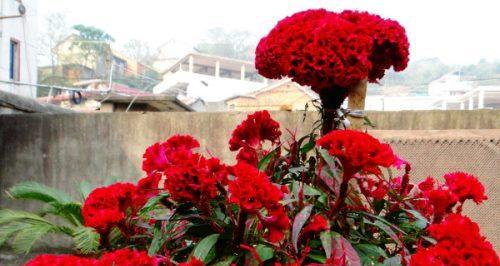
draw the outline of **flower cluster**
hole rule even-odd
[[[120,227],[124,225],[128,210],[135,211],[137,207],[134,201],[136,194],[136,186],[130,183],[116,183],[106,187],[97,188],[90,193],[85,202],[82,209],[82,215],[85,222],[85,226],[94,227],[100,234],[106,234],[115,226]]]
[[[97,265],[96,260],[88,258],[80,257],[72,255],[61,255],[43,254],[39,255],[26,263],[24,266],[86,266]]]
[[[118,183],[93,190],[83,204],[82,213],[85,226],[93,227],[100,235],[99,249],[85,257],[42,255],[29,262],[27,266],[52,265],[102,266],[115,265],[167,265],[196,266],[221,264],[242,265],[285,265],[292,266],[401,264],[414,266],[425,265],[499,265],[498,257],[491,246],[480,233],[477,224],[460,214],[464,201],[471,200],[480,203],[487,199],[484,187],[475,176],[461,172],[445,174],[443,184],[430,177],[417,185],[410,182],[411,165],[394,154],[390,146],[365,133],[350,130],[334,131],[318,139],[314,132],[298,139],[290,130],[291,140],[282,146],[280,126],[267,112],[260,112],[248,116],[233,133],[230,143],[230,150],[239,152],[237,163],[228,167],[215,158],[208,158],[195,151],[200,145],[192,136],[178,135],[148,148],[144,156],[143,166],[147,175],[136,183]],[[273,152],[264,152],[265,141],[275,146]],[[145,250],[156,256],[149,258]],[[249,162],[241,158],[255,158]]]
[[[322,148],[327,150],[330,155],[339,159],[344,169],[344,173],[348,173],[348,175],[353,175],[358,172],[369,173],[379,175],[380,171],[378,167],[389,167],[395,163],[397,158],[388,144],[384,144],[375,138],[365,133],[351,130],[341,130],[339,131],[334,131],[324,136],[317,141],[317,145]]]
[[[365,12],[351,11],[345,11],[340,13],[330,12],[323,9],[302,11],[282,20],[272,29],[270,33],[259,42],[256,52],[255,64],[260,74],[266,77],[274,79],[288,76],[301,85],[311,86],[315,91],[333,90],[329,93],[341,93],[340,89],[352,86],[367,78],[373,82],[383,77],[385,70],[393,66],[396,71],[400,71],[406,68],[409,58],[409,43],[404,29],[398,22]]]
[[[257,165],[260,156],[265,155],[262,144],[267,140],[273,145],[279,144],[280,140],[281,132],[279,128],[279,123],[272,119],[268,111],[259,111],[250,115],[233,131],[232,136],[229,142],[229,147],[231,151],[239,151],[237,158],[238,161],[246,162],[253,165]]]
[[[157,143],[148,148],[144,155],[143,168],[150,176],[143,182],[146,185],[158,188],[159,182],[164,181],[163,188],[167,190],[174,201],[182,203],[189,202],[199,206],[206,204],[209,200],[214,199],[218,194],[218,185],[227,183],[227,171],[225,165],[221,164],[217,158],[212,158],[208,159],[192,150],[199,147],[199,142],[191,136],[187,135],[176,135],[161,143]]]
[[[261,172],[253,166],[241,162],[232,168],[232,173],[235,177],[234,181],[229,182],[228,190],[230,194],[228,202],[236,204],[241,207],[242,211],[251,214],[257,214],[263,226],[269,229],[268,235],[268,239],[273,242],[283,239],[284,233],[290,226],[289,219],[284,211],[284,207],[280,203],[283,197],[283,194],[277,185],[273,184],[265,173]],[[267,217],[260,214],[262,209],[267,210]]]
[[[198,141],[189,135],[175,135],[166,141],[162,143],[157,143],[147,148],[143,156],[144,159],[142,168],[145,172],[149,174],[155,171],[163,171],[170,165],[178,160],[182,160],[186,156],[192,153],[192,150],[200,146]]]
[[[112,265],[129,266],[159,266],[159,261],[155,258],[149,257],[146,252],[127,249],[121,249],[115,251],[106,253],[99,259],[88,258],[69,255],[50,255],[46,254],[40,255],[25,264],[25,266],[108,266]]]
[[[435,222],[438,222],[448,214],[455,212],[460,214],[464,200],[473,200],[478,204],[482,203],[487,198],[484,187],[474,175],[461,172],[455,172],[444,175],[445,183],[440,185],[436,180],[431,177],[427,178],[418,185],[419,190],[416,195],[415,206],[417,208],[425,215],[430,218],[433,217]]]
[[[445,220],[438,224],[431,225],[428,229],[430,236],[436,240],[437,244],[427,248],[421,246],[411,258],[410,265],[414,266],[441,265],[443,266],[448,265],[479,265],[500,265],[500,261],[492,246],[480,233],[478,225],[470,220],[469,218],[458,214],[451,214]]]
[[[215,158],[207,159],[198,154],[191,154],[168,167],[165,171],[166,181],[165,179],[164,188],[170,193],[171,197],[174,201],[182,203],[187,202],[191,202],[196,205],[199,205],[207,202],[217,197],[218,193],[218,184],[225,184],[227,181],[227,172],[225,166],[221,164],[219,160]]]

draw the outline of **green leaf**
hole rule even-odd
[[[374,128],[377,126],[366,116],[364,116],[364,125],[371,126],[369,127]]]
[[[320,233],[320,238],[323,248],[325,251],[326,258],[330,258],[332,254],[332,236],[330,231],[324,231]]]
[[[272,258],[273,258],[274,254],[273,249],[270,247],[266,246],[262,244],[259,244],[255,249],[259,256],[262,262],[266,261]]]
[[[280,147],[279,147],[274,150],[270,152],[259,161],[258,165],[258,169],[261,171],[265,170],[267,167],[272,158],[277,154],[277,149],[282,148]]]
[[[323,149],[319,149],[318,151],[320,155],[326,163],[326,167],[324,166],[321,168],[321,172],[319,174],[320,179],[337,195],[338,195],[338,188],[339,188],[342,181],[342,178],[339,172],[335,163],[335,158],[330,155],[327,151]]]
[[[385,259],[383,265],[386,266],[400,266],[402,265],[401,261],[402,261],[401,255],[396,255],[396,256]]]
[[[168,194],[162,193],[158,195],[149,199],[148,201],[141,209],[138,213],[139,216],[143,216],[154,210],[158,207],[158,203],[165,198],[169,197],[168,196]]]
[[[317,262],[324,264],[326,261],[326,260],[325,256],[317,254],[316,254],[311,253],[306,256]]]
[[[30,225],[22,222],[10,222],[12,223],[5,224],[0,227],[0,246],[1,246],[8,240],[17,232],[23,229],[28,226]]]
[[[14,238],[12,243],[12,247],[15,252],[24,253],[28,253],[36,242],[49,233],[55,232],[58,230],[56,226],[48,222],[37,221],[32,219],[31,222],[24,225],[16,234]]]
[[[337,258],[345,257],[348,263],[348,265],[353,266],[361,266],[361,260],[358,254],[349,241],[343,237],[343,236],[336,232],[331,232],[332,238],[333,239],[332,246],[332,255]]]
[[[215,256],[215,245],[220,235],[221,234],[213,234],[208,236],[203,239],[198,243],[193,251],[192,255],[202,261],[206,264],[208,264]]]
[[[90,254],[95,253],[99,251],[100,239],[100,235],[94,228],[81,226],[76,229],[73,238],[77,250],[78,250],[83,254]]]
[[[15,185],[8,190],[8,194],[15,199],[24,199],[35,200],[40,201],[46,203],[51,203],[56,202],[62,204],[73,202],[70,196],[61,190],[55,189],[39,183],[29,181],[31,182],[23,182]]]
[[[419,212],[415,210],[403,210],[406,212],[412,215],[415,219],[414,224],[420,229],[424,229],[429,225],[429,221]]]
[[[400,246],[403,246],[403,244],[400,239],[396,234],[391,228],[391,227],[384,223],[378,220],[374,221],[376,222],[365,221],[365,223],[374,225],[383,231],[396,243]]]
[[[233,262],[235,260],[236,256],[230,256],[225,258],[224,258],[219,261],[214,263],[213,266],[230,266]]]
[[[88,196],[92,191],[95,187],[90,184],[87,180],[83,180],[80,184],[79,187],[80,193],[83,201],[85,201],[86,200]]]
[[[19,220],[21,221],[32,220],[44,222],[48,222],[46,220],[38,215],[31,213],[23,211],[14,210],[6,209],[2,209],[4,210],[0,210],[0,225],[12,222]]]
[[[149,256],[153,256],[155,254],[160,250],[164,243],[164,239],[162,230],[161,225],[162,227],[162,223],[161,221],[157,221],[153,229],[153,237],[152,241],[148,250],[148,254]]]
[[[370,244],[359,244],[354,246],[354,247],[358,253],[362,261],[363,265],[373,265],[378,264],[379,260],[379,258],[387,258],[387,254],[386,253],[383,249],[378,246]]]
[[[300,232],[310,216],[314,206],[313,205],[310,205],[306,206],[298,213],[294,219],[293,225],[292,228],[292,242],[294,247],[297,252],[298,250],[298,242],[300,234]]]
[[[73,225],[76,226],[81,226],[84,222],[82,214],[82,205],[79,203],[75,202],[71,202],[69,203],[62,204],[56,203],[52,203],[51,206],[46,212],[47,213],[61,217],[65,219]]]
[[[311,141],[307,143],[300,148],[300,154],[304,154],[307,153],[313,149],[314,149],[314,148],[316,144],[314,141]]]
[[[303,184],[303,192],[305,196],[320,196],[325,194],[322,192],[304,183]],[[302,183],[298,181],[294,181],[292,184],[292,192],[294,193],[295,197],[298,197],[298,192],[300,188],[300,183]]]

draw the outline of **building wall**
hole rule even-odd
[[[227,101],[228,110],[235,111],[251,111],[267,109],[268,110],[304,110],[307,103],[314,99],[293,83],[286,83],[271,90],[260,93],[255,98],[243,97],[234,98]]]
[[[20,82],[29,83],[37,83],[37,15],[37,0],[23,0],[23,3],[26,7],[26,14],[21,18],[0,19],[0,80],[9,81],[9,68],[10,40],[14,39],[20,42]],[[36,97],[36,88],[32,87],[0,83],[0,90],[2,90],[28,97]],[[5,16],[18,15],[18,2],[14,0],[0,0],[0,16]]]

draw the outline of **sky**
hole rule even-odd
[[[431,57],[437,57],[449,64],[473,64],[484,58],[489,60],[500,59],[500,0],[244,0],[143,0],[139,1],[127,0],[43,0],[38,3],[40,27],[44,26],[44,17],[53,13],[65,13],[69,25],[82,24],[95,26],[104,30],[113,36],[119,44],[134,38],[148,42],[154,47],[173,39],[193,46],[206,35],[208,28],[220,27],[230,30],[246,30],[257,36],[264,36],[281,19],[296,12],[313,8],[323,8],[334,11],[349,9],[363,10],[399,21],[406,29],[410,40],[412,60]]]

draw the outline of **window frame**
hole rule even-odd
[[[9,79],[13,81],[20,81],[21,77],[21,44],[20,40],[13,38],[11,38],[9,42]]]

